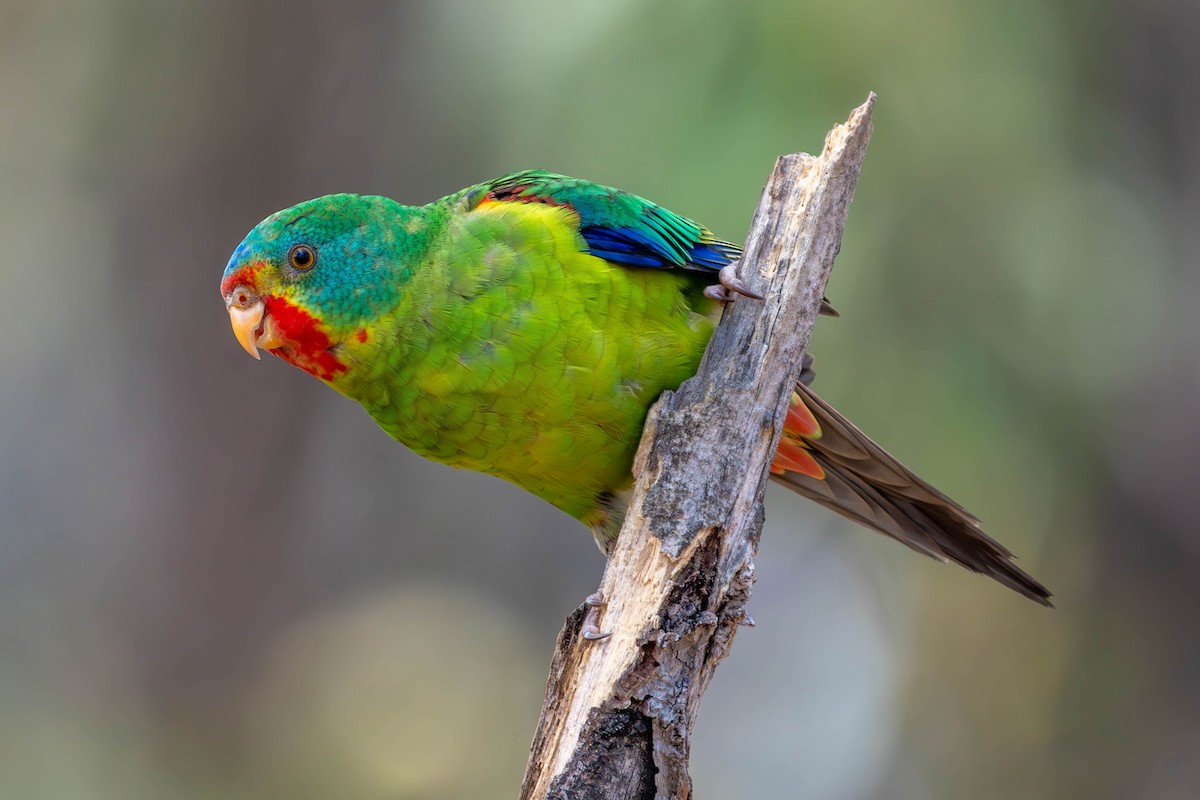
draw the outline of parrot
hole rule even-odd
[[[312,199],[266,217],[235,247],[219,286],[237,342],[256,360],[262,350],[310,374],[356,402],[392,437],[425,458],[506,479],[582,522],[606,555],[622,527],[631,490],[633,461],[651,404],[694,374],[725,303],[751,293],[736,275],[742,249],[698,223],[632,193],[542,170],[526,170],[472,186],[424,206],[408,206],[383,196],[335,194]],[[1014,564],[1012,553],[982,531],[980,520],[899,462],[812,390],[808,359],[790,400],[770,475],[774,482],[927,555],[985,575],[1042,605],[1050,606],[1050,591]],[[603,598],[593,594],[586,603],[601,607]],[[837,315],[826,299],[822,313]],[[588,626],[589,639],[605,636]]]

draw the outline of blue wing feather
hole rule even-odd
[[[570,207],[579,216],[581,236],[592,254],[614,263],[644,268],[675,269],[715,272],[740,257],[741,247],[718,239],[707,228],[638,196],[613,188],[544,171],[530,170],[509,175],[467,190],[467,201],[473,205],[486,199],[494,201],[544,203]]]

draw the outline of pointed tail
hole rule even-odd
[[[990,577],[1042,605],[1050,606],[1051,592],[1014,564],[1011,552],[985,534],[974,516],[909,470],[802,383],[797,385],[772,470],[772,479],[850,519],[893,538],[918,551],[945,562],[951,561]]]

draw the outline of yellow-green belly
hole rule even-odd
[[[487,204],[450,222],[437,248],[416,270],[395,313],[367,331],[367,341],[346,347],[352,369],[334,382],[335,388],[359,400],[388,433],[421,455],[445,463],[502,477],[541,497],[596,529],[604,524],[603,496],[628,486],[632,461],[648,408],[664,389],[674,388],[694,373],[711,332],[714,304],[700,296],[703,280],[684,273],[617,266],[587,254],[564,208],[534,204]]]

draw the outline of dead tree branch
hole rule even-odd
[[[847,213],[871,132],[874,95],[828,134],[821,157],[798,154],[779,157],[756,209],[739,275],[764,301],[742,299],[728,306],[695,377],[662,396],[649,415],[634,468],[636,481],[631,508],[615,550],[610,554],[601,589],[610,602],[602,621],[612,638],[592,643],[580,637],[583,608],[569,618],[557,641],[543,707],[521,793],[522,799],[651,798],[686,800],[692,793],[687,769],[691,732],[701,697],[747,615],[745,610],[754,578],[753,560],[763,522],[762,496],[789,400],[841,239]]]

